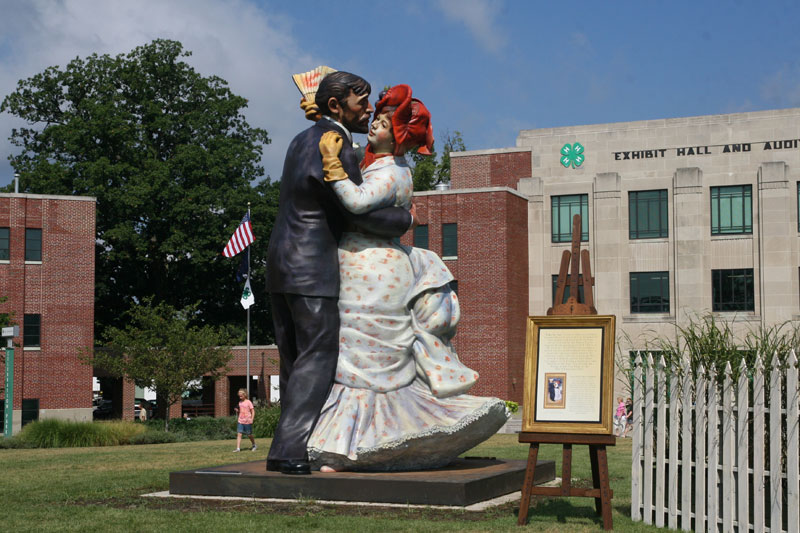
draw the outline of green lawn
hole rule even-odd
[[[168,490],[168,472],[264,458],[270,444],[263,438],[256,453],[231,454],[234,441],[219,441],[112,447],[22,450],[0,450],[0,531],[192,531],[366,531],[516,531],[516,504],[509,504],[481,513],[454,511],[403,509],[342,508],[305,501],[287,505],[246,502],[216,504],[212,502],[142,498],[143,493]],[[587,498],[534,500],[530,513],[529,531],[602,531],[601,523],[594,513],[594,501]],[[614,525],[616,531],[660,531],[630,521],[630,439],[625,439],[609,450],[609,467],[613,492]],[[466,454],[513,459],[526,459],[528,447],[516,442],[516,435],[498,435]],[[573,452],[573,476],[575,483],[588,485],[591,478],[587,446],[575,446]],[[561,446],[542,446],[539,457],[560,460]]]

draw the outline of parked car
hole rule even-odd
[[[94,401],[93,412],[93,419],[108,419],[113,417],[114,413],[113,402],[110,400],[99,399]]]

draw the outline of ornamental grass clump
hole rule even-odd
[[[255,413],[253,425],[253,429],[254,437],[259,438],[269,438],[273,437],[280,417],[281,412],[280,405],[265,405],[258,401],[255,409]]]
[[[683,376],[687,366],[693,377],[701,365],[706,370],[715,369],[718,382],[723,380],[726,364],[730,363],[732,380],[737,381],[743,360],[747,371],[751,375],[758,356],[764,369],[774,366],[785,368],[792,348],[800,356],[800,329],[790,322],[766,326],[751,326],[739,337],[734,333],[732,325],[735,319],[728,321],[711,313],[699,316],[688,312],[686,325],[675,324],[675,338],[644,333],[637,344],[643,349],[626,351],[623,345],[634,346],[634,342],[623,334],[619,354],[629,353],[630,357],[623,355],[618,359],[618,367],[632,377],[633,364],[636,356],[641,355],[643,367],[648,365],[647,356],[652,356],[654,365],[658,365],[662,356],[669,374]]]
[[[130,443],[131,439],[136,435],[145,431],[144,426],[130,422],[117,421],[109,422],[79,422],[51,419],[48,420],[36,421],[25,426],[17,437],[21,441],[38,448],[88,447],[97,446],[112,446]]]

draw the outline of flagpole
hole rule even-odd
[[[248,400],[251,398],[250,393],[250,325],[250,306],[246,309],[247,315],[247,334],[246,332],[247,340],[246,357],[247,387],[247,396]],[[250,283],[250,245],[248,245],[247,254],[247,282]],[[250,202],[248,202],[248,220],[250,217]]]

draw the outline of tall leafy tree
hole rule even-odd
[[[250,126],[243,115],[247,100],[232,93],[224,80],[215,76],[202,76],[183,60],[191,54],[177,41],[157,40],[115,57],[97,54],[72,60],[65,68],[51,67],[23,81],[2,102],[0,110],[25,119],[27,126],[12,130],[10,141],[22,150],[8,159],[21,176],[20,187],[24,193],[85,195],[97,197],[96,246],[96,320],[98,336],[108,327],[121,325],[122,314],[132,304],[152,295],[155,303],[165,302],[179,309],[199,300],[198,318],[207,324],[228,325],[243,341],[244,315],[238,303],[242,287],[232,279],[239,262],[224,258],[219,254],[251,202],[257,239],[253,251],[254,282],[263,278],[263,254],[277,207],[277,186],[266,180],[254,183],[264,172],[259,164],[264,145],[270,142],[266,130]],[[255,308],[253,342],[271,341],[268,307],[262,299]]]
[[[444,183],[449,183],[451,176],[451,163],[450,152],[464,152],[466,149],[461,132],[456,130],[452,134],[447,130],[443,136],[443,152],[436,170],[437,181]]]
[[[126,324],[124,328],[109,327],[104,334],[106,350],[89,351],[85,358],[87,363],[106,370],[114,376],[128,378],[138,386],[153,389],[156,393],[159,401],[166,409],[181,400],[183,393],[191,388],[192,382],[205,375],[216,381],[227,372],[226,366],[232,357],[230,349],[225,346],[231,340],[222,329],[206,325],[201,327],[192,324],[198,307],[194,304],[178,310],[165,303],[154,304],[150,298],[133,305],[126,314]],[[165,429],[168,430],[168,417],[165,417]]]
[[[446,130],[442,136],[443,148],[441,156],[437,156],[437,152],[433,150],[430,156],[421,155],[415,150],[407,155],[413,168],[412,173],[415,191],[433,190],[437,182],[450,183],[451,169],[450,152],[466,151],[462,136],[459,131],[450,132]]]

